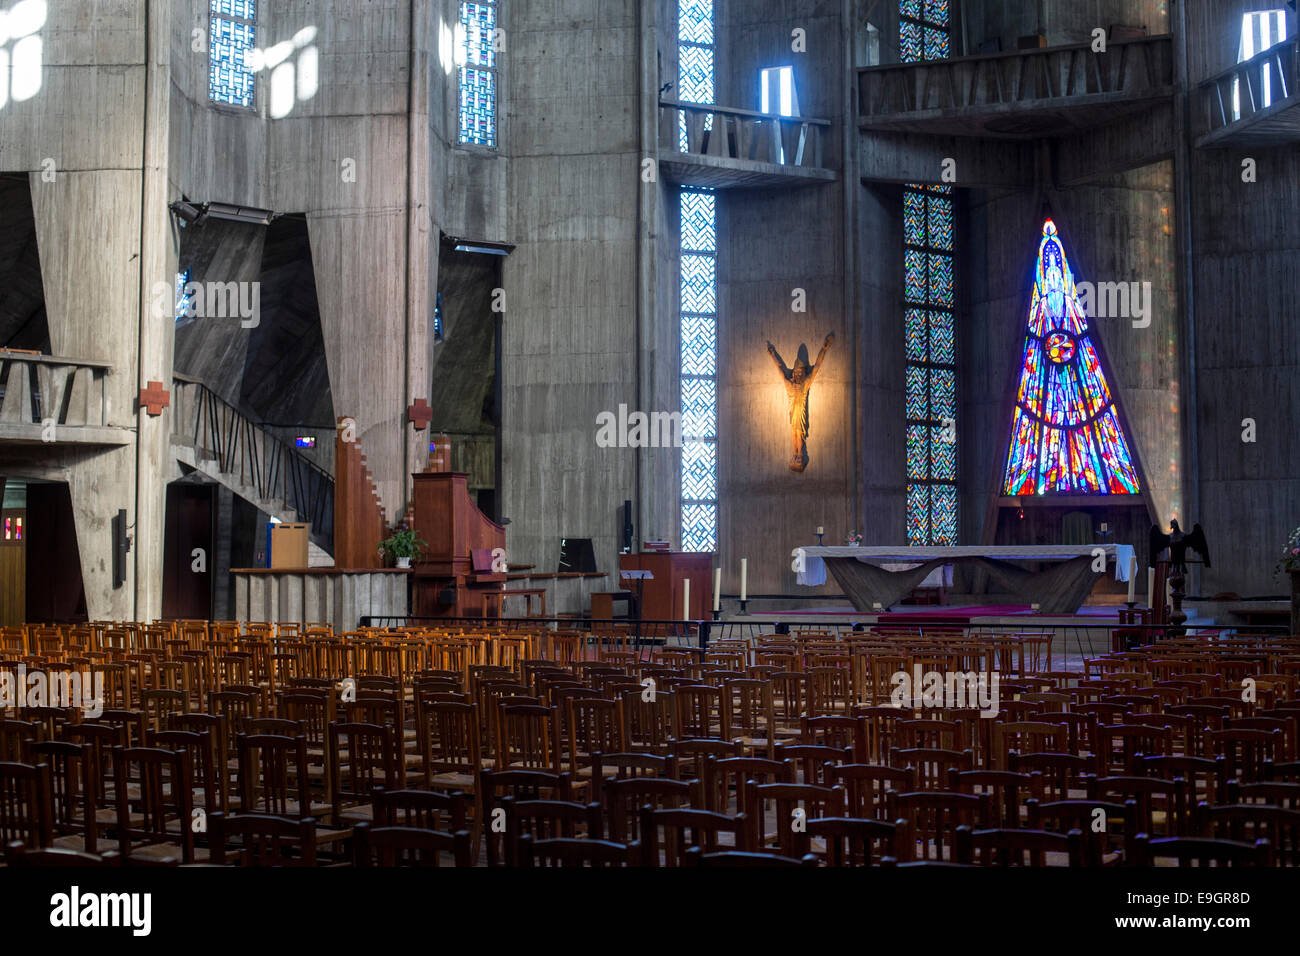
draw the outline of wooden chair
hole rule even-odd
[[[471,836],[468,830],[449,832],[409,827],[375,827],[365,821],[354,826],[353,861],[356,867],[442,866],[449,857],[451,865],[458,868],[472,866],[470,842]]]
[[[392,726],[386,725],[334,721],[329,727],[329,748],[332,755],[329,784],[325,802],[332,807],[332,819],[335,826],[373,818],[371,802],[378,790],[393,791],[399,789],[405,781],[400,748]]]
[[[99,769],[94,766],[94,748],[88,744],[57,740],[31,743],[30,748],[34,760],[50,768],[51,820],[54,834],[53,847],[99,854],[112,849],[111,842],[100,846],[96,796]]]
[[[685,864],[687,850],[698,848],[706,853],[730,850],[747,850],[748,821],[743,813],[735,815],[692,808],[676,808],[654,809],[647,806],[642,808],[640,825],[642,857],[642,865],[649,867],[675,867]]]
[[[844,811],[844,791],[836,787],[785,783],[762,784],[751,781],[746,783],[745,806],[751,820],[748,844],[752,850],[771,850],[793,857],[800,846],[800,834],[806,829],[807,819],[814,817],[841,817]],[[766,809],[770,801],[773,807],[772,830],[768,830]]]
[[[1170,861],[1166,865],[1185,867],[1267,867],[1272,865],[1270,846],[1266,840],[1259,840],[1252,844],[1218,839],[1177,837],[1152,839],[1143,833],[1135,838],[1135,865],[1146,867],[1159,865],[1158,861]]]
[[[329,807],[313,808],[308,770],[308,761],[305,738],[300,735],[293,737],[269,734],[241,734],[236,735],[236,743],[241,813],[259,813],[296,820],[329,812]]]
[[[24,868],[31,867],[50,868],[69,867],[78,869],[117,866],[119,862],[116,853],[110,851],[102,855],[61,848],[52,847],[39,849],[30,849],[19,839],[5,845],[5,862],[9,867]],[[172,861],[179,864],[179,859]]]
[[[626,844],[602,840],[560,838],[541,840],[534,840],[531,835],[525,834],[519,841],[520,866],[601,867],[637,866],[640,862],[641,850],[637,844]]]
[[[806,820],[805,829],[797,838],[801,860],[811,855],[812,839],[821,840],[825,848],[821,857],[829,867],[890,865],[901,860],[905,862],[911,852],[911,833],[905,821],[887,822],[882,820],[847,817],[816,817]]]
[[[899,794],[891,792],[888,796],[890,818],[906,820],[914,837],[913,848],[922,859],[940,861],[952,858],[956,829],[963,826],[973,829],[982,829],[990,816],[990,800],[987,794],[966,794],[933,790]],[[916,852],[908,855],[915,858]]]
[[[234,865],[244,867],[314,867],[316,863],[316,821],[309,817],[300,819],[259,813],[241,813],[231,818],[219,811],[208,816],[209,860],[216,865]]]
[[[973,829],[963,826],[957,828],[955,847],[956,862],[999,867],[1019,866],[1042,867],[1048,865],[1048,855],[1063,858],[1068,865],[1076,867],[1084,865],[1082,832],[1074,828],[1065,834],[1031,829]]]
[[[551,800],[518,800],[513,797],[505,797],[502,802],[505,812],[505,845],[504,862],[507,866],[524,866],[520,851],[520,841],[526,834],[536,841],[562,838],[596,840],[602,840],[602,812],[599,804]]]
[[[1132,862],[1134,855],[1134,839],[1141,828],[1137,801],[1131,798],[1123,803],[1098,800],[1066,800],[1042,802],[1032,798],[1026,802],[1027,828],[1067,834],[1073,830],[1081,833],[1084,866],[1106,866]]]
[[[195,854],[192,815],[193,776],[188,752],[152,747],[116,748],[112,754],[118,852],[124,864],[135,862],[148,863],[179,855],[183,863],[193,863]]]
[[[47,763],[31,764],[12,762],[0,762],[0,841],[7,846],[15,840],[27,847],[35,849],[50,847],[55,839],[51,814],[51,790],[50,767]]]

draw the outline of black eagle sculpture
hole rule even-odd
[[[1200,555],[1206,568],[1211,567],[1207,543],[1203,530],[1199,524],[1194,524],[1190,533],[1183,532],[1176,520],[1170,520],[1170,534],[1164,534],[1156,524],[1152,526],[1149,538],[1149,565],[1154,566],[1158,556],[1164,549],[1169,548],[1171,568],[1186,573],[1186,552],[1189,548]]]

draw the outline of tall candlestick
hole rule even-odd
[[[1147,584],[1148,606],[1153,609],[1155,605],[1154,586],[1154,568],[1148,567]]]
[[[741,558],[741,572],[740,601],[747,601],[747,558]]]
[[[683,620],[690,620],[690,578],[683,579]]]
[[[1130,556],[1129,567],[1127,597],[1127,601],[1130,605],[1134,603],[1135,597],[1135,585],[1137,565],[1136,556]]]
[[[818,526],[816,530],[816,534],[821,535],[825,532],[824,531],[823,526]]]
[[[722,573],[721,567],[715,569],[714,577],[713,611],[720,611],[720,592]]]

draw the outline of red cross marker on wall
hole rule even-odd
[[[162,388],[162,383],[157,381],[150,381],[147,388],[140,390],[138,401],[140,406],[144,408],[150,416],[159,416],[163,408],[168,407],[170,402],[170,392]]]
[[[409,421],[414,425],[417,431],[422,431],[428,426],[432,419],[432,411],[424,398],[417,398],[411,406],[407,409]]]

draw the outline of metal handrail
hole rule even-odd
[[[253,488],[262,500],[279,499],[296,512],[299,520],[310,522],[312,539],[332,553],[334,530],[334,480],[331,474],[248,417],[201,382],[191,378],[176,376],[176,385],[194,390],[196,396],[190,437],[198,455],[216,460],[220,472],[236,475],[240,482]]]

